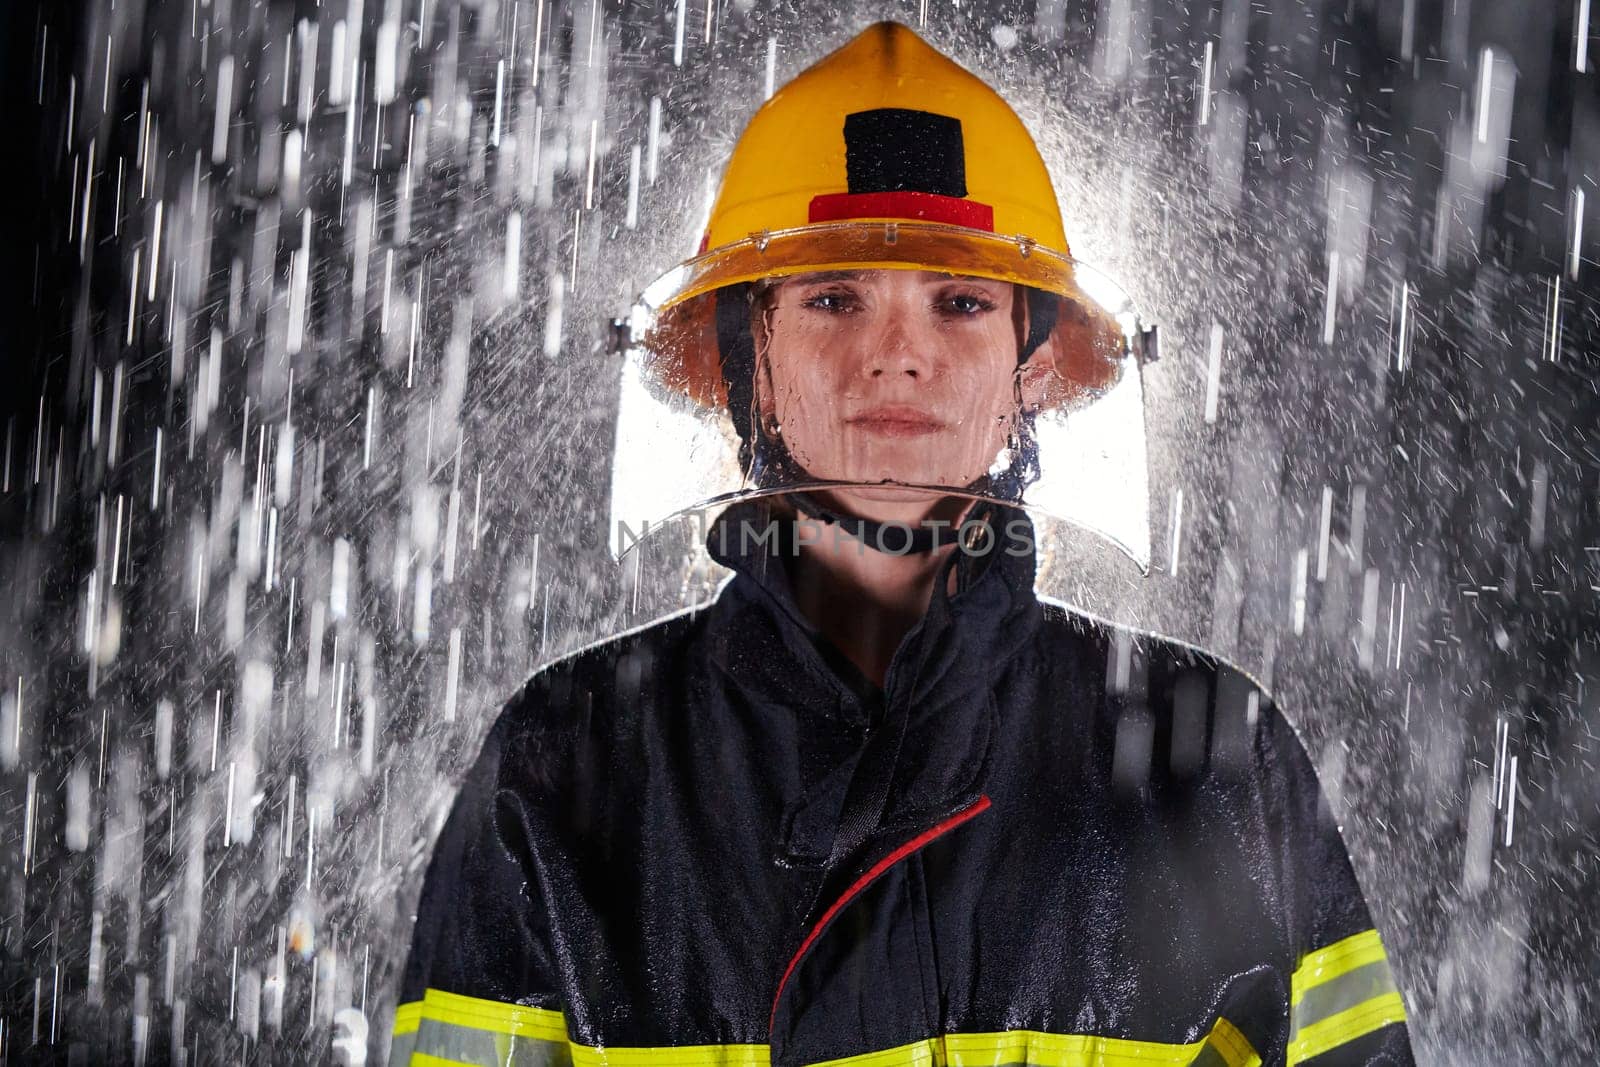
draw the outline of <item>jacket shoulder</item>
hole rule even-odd
[[[1190,672],[1200,677],[1225,681],[1228,685],[1253,691],[1264,704],[1274,702],[1266,686],[1243,668],[1220,655],[1184,641],[1152,631],[1115,623],[1048,597],[1040,596],[1048,639],[1084,643],[1105,655],[1108,686],[1113,690],[1138,692],[1154,679]]]
[[[684,655],[699,631],[704,604],[695,606],[575,650],[537,669],[501,708],[492,730],[520,777],[537,770],[535,785],[557,786],[575,759],[590,758],[649,703],[663,688],[663,672],[678,668],[692,657]]]
[[[605,705],[614,702],[615,694],[638,688],[659,662],[668,661],[685,648],[698,632],[706,605],[695,606],[578,648],[537,669],[505,706],[503,714],[517,719],[556,715],[598,700]]]
[[[1175,778],[1191,778],[1207,766],[1214,771],[1244,772],[1259,768],[1263,757],[1289,743],[1298,749],[1299,741],[1266,686],[1238,665],[1213,652],[1155,632],[1115,623],[1041,596],[1045,611],[1047,641],[1074,643],[1104,689],[1103,712],[1120,738],[1149,733],[1151,746]]]

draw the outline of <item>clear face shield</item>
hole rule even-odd
[[[744,498],[800,494],[840,514],[909,526],[956,519],[971,501],[992,500],[1061,520],[1105,539],[1146,570],[1149,553],[1147,470],[1139,366],[1149,338],[1122,290],[1082,265],[1025,243],[936,224],[855,222],[758,236],[688,262],[647,290],[630,325],[624,357],[611,498],[611,548],[620,559],[656,529],[692,513],[707,524],[721,507]]]

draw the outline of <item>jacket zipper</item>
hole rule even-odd
[[[896,864],[912,855],[934,840],[986,810],[992,804],[988,795],[981,795],[974,802],[902,844],[880,860],[852,883],[828,908],[802,942],[786,968],[776,990],[769,1018],[769,1035],[775,1023],[777,1007],[787,983],[801,960],[834,917],[859,894]]]

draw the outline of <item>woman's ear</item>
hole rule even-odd
[[[1062,395],[1065,384],[1059,378],[1055,360],[1057,340],[1053,332],[1030,356],[1027,362],[1017,369],[1023,413],[1032,413],[1050,405]]]
[[[1022,413],[1034,413],[1053,402],[1059,395],[1063,383],[1058,381],[1056,332],[1052,330],[1042,343],[1037,346],[1026,361],[1016,369]],[[1032,330],[1034,309],[1027,288],[1016,284],[1013,288],[1013,321],[1016,328],[1019,352],[1026,344]]]
[[[1058,311],[1057,316],[1052,316],[1051,329],[1018,369],[1019,385],[1022,412],[1028,414],[1035,413],[1058,402],[1067,384],[1062,378],[1059,364],[1060,344]],[[1034,327],[1033,316],[1035,309],[1033,302],[1026,297],[1026,290],[1018,287],[1018,302],[1023,308],[1019,345],[1025,344]]]

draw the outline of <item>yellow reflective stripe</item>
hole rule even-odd
[[[598,1048],[569,1042],[564,1017],[559,1011],[470,997],[429,988],[423,1000],[397,1009],[393,1064],[408,1067],[456,1067],[492,1063],[534,1064],[571,1063],[578,1067],[767,1067],[770,1058],[767,1044],[616,1048]]]
[[[425,1018],[451,1025],[491,1031],[505,1035],[529,1037],[547,1041],[566,1042],[567,1037],[563,1014],[558,1011],[469,997],[429,988],[425,992],[419,1018]]]
[[[1363,931],[1303,956],[1291,979],[1291,1031],[1287,1063],[1297,1064],[1389,1024],[1405,1022],[1404,1007],[1377,930]]]
[[[397,1007],[388,1067],[571,1067],[571,1053],[561,1012],[465,996],[428,988],[422,1000]]]
[[[1227,1018],[1219,1018],[1209,1038],[1210,1046],[1216,1049],[1222,1055],[1227,1067],[1260,1067],[1262,1060],[1247,1038]]]
[[[1220,1019],[1206,1039],[1186,1044],[1173,1044],[1084,1035],[1068,1035],[1022,1030],[988,1033],[954,1033],[893,1048],[828,1061],[816,1067],[996,1067],[1016,1065],[1031,1067],[1149,1067],[1162,1064],[1185,1067],[1205,1056],[1228,1067],[1259,1067],[1262,1061],[1249,1042],[1228,1020]]]
[[[936,1052],[938,1039],[925,1039],[905,1045],[844,1057],[811,1065],[811,1067],[890,1067],[895,1064],[907,1067],[924,1067],[931,1065],[942,1065],[949,1061]]]
[[[421,1000],[397,1006],[392,1034],[402,1034],[415,1033],[421,1016],[422,1006]]]
[[[569,1042],[562,1012],[427,990],[423,1001],[402,1005],[396,1010],[393,1064],[403,1067],[477,1067],[482,1058],[475,1051],[497,1036],[515,1038],[510,1046],[493,1041],[495,1062],[525,1062],[518,1053],[532,1053],[528,1061],[553,1062],[569,1056],[573,1067],[770,1067],[770,1048],[765,1043],[650,1047],[595,1047]],[[817,1067],[1074,1067],[1150,1067],[1221,1063],[1225,1067],[1260,1067],[1261,1060],[1246,1037],[1226,1019],[1219,1019],[1206,1039],[1183,1045],[1084,1035],[1068,1035],[1022,1030],[987,1033],[956,1033],[830,1061]]]
[[[1287,1061],[1291,1065],[1303,1062],[1356,1038],[1393,1023],[1403,1023],[1406,1017],[1400,993],[1394,992],[1367,1001],[1306,1027],[1289,1047]]]
[[[689,1048],[716,1049],[761,1048],[763,1053],[759,1063],[764,1067],[770,1062],[765,1045],[752,1046],[730,1045],[663,1046],[659,1049],[643,1048],[592,1048],[586,1045],[574,1045],[570,1048],[576,1058],[589,1054],[595,1057],[589,1061],[578,1059],[573,1062],[594,1062],[598,1064],[617,1064],[618,1054],[641,1053],[681,1053]],[[405,1067],[484,1067],[486,1065],[422,1053],[413,1053]],[[711,1061],[689,1061],[695,1064],[706,1064]],[[651,1059],[652,1064],[659,1064],[659,1059]]]
[[[739,1044],[653,1047],[595,1047],[573,1044],[572,1051],[574,1067],[767,1067],[770,1061],[769,1046],[764,1044]]]
[[[414,1002],[397,1008],[387,1064],[390,1067],[409,1067],[415,1047],[420,1016],[421,1002]]]
[[[1308,990],[1367,964],[1386,958],[1378,933],[1374,928],[1343,939],[1327,947],[1308,953],[1302,957],[1291,979],[1291,1004],[1298,1004]]]

